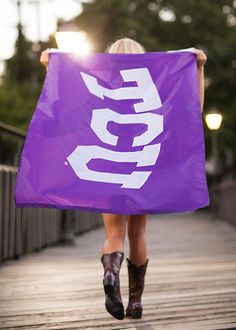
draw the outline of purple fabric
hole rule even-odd
[[[206,182],[204,138],[199,96],[195,54],[187,51],[181,52],[159,52],[140,54],[94,54],[84,57],[66,53],[51,53],[48,71],[38,103],[29,126],[20,162],[15,191],[15,200],[18,206],[68,208],[121,214],[166,213],[189,211],[207,206],[210,201]],[[134,92],[136,99],[115,99],[126,87],[127,92],[138,87],[138,81],[124,81],[120,71],[130,72],[145,68],[154,85],[147,85],[142,69],[140,81],[144,83],[144,95]],[[148,117],[150,124],[159,131],[147,144],[140,142],[134,145],[135,137],[141,136],[141,140],[148,128],[147,123],[142,123],[142,118],[144,122]],[[103,126],[102,109],[108,109],[109,114],[119,115],[117,120],[108,120],[105,132],[99,132]],[[95,84],[99,95],[95,95],[89,88],[85,77],[96,78],[90,85]],[[74,151],[74,156],[78,158],[79,177],[72,165],[69,157]],[[108,151],[109,157],[100,158],[92,153],[95,149],[102,152]],[[88,178],[96,176],[96,172],[103,172],[105,182]],[[112,143],[101,141],[100,133],[117,141]],[[97,131],[91,126],[93,113],[97,115]],[[141,118],[137,123],[121,123],[127,118]],[[116,182],[109,182],[110,174],[120,175]],[[86,158],[87,152],[91,155],[90,160],[80,164],[81,159]],[[159,96],[162,104],[153,109]],[[142,173],[131,174],[133,172],[144,172],[147,178],[142,180]],[[118,154],[122,161],[112,160]],[[98,86],[105,88],[106,92],[99,90]],[[110,91],[118,91],[110,96]],[[140,187],[135,187],[138,180]],[[148,102],[152,103],[149,110]],[[143,153],[145,146],[149,147]]]

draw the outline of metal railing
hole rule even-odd
[[[23,131],[13,127],[5,124],[5,123],[0,122],[0,164],[6,164],[16,166],[18,166],[19,161],[20,157],[25,138],[25,134]]]

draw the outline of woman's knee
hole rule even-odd
[[[109,239],[123,239],[125,238],[126,228],[126,218],[124,215],[104,214],[103,213],[104,227],[105,225],[106,237]]]
[[[131,215],[130,217],[129,215],[128,226],[128,235],[130,239],[139,237],[137,236],[141,236],[145,235],[146,225],[147,216],[145,215]]]

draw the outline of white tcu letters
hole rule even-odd
[[[121,184],[121,188],[128,188],[139,189],[147,180],[152,171],[134,171],[130,174],[122,174],[90,170],[86,164],[92,159],[103,159],[118,162],[132,162],[137,163],[137,167],[152,165],[156,163],[160,150],[160,144],[147,145],[163,131],[163,116],[153,113],[145,113],[148,111],[155,110],[163,105],[162,104],[158,92],[147,68],[138,68],[119,71],[122,77],[125,82],[135,81],[138,85],[134,87],[124,87],[112,90],[104,87],[99,84],[96,78],[85,73],[80,73],[89,91],[98,97],[104,99],[105,96],[115,100],[134,99],[138,100],[143,99],[143,102],[134,104],[135,114],[120,114],[108,108],[102,109],[94,109],[92,114],[91,127],[102,142],[115,146],[117,145],[118,137],[108,131],[107,126],[108,122],[111,121],[121,124],[136,124],[143,123],[147,125],[147,130],[140,136],[134,137],[132,146],[145,146],[141,151],[120,152],[112,150],[94,145],[90,146],[77,146],[73,152],[66,158],[78,177],[85,180]]]
[[[149,111],[154,110],[162,106],[161,100],[147,68],[138,68],[136,69],[132,69],[124,70],[120,71],[122,77],[125,82],[136,82],[138,86],[132,87],[125,87],[111,90],[99,85],[96,78],[85,73],[81,73],[82,77],[90,92],[100,98],[104,99],[104,96],[108,97],[115,100],[134,99],[143,99],[143,103],[138,103],[134,105],[135,112],[145,112]]]

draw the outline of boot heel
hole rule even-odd
[[[141,318],[142,316],[142,308],[137,308],[131,312],[131,314],[132,318],[137,319]]]
[[[132,318],[137,319],[142,317],[142,314],[143,308],[141,304],[142,303],[135,303],[131,304],[131,305],[127,307],[126,312],[126,316],[129,317],[131,316]]]
[[[107,272],[105,276],[104,275],[103,284],[105,293],[110,296],[115,294],[114,286],[115,284],[115,277],[113,273],[111,272]]]

